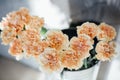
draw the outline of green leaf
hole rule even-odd
[[[43,27],[42,26],[40,33],[41,35],[45,35],[45,34],[47,31],[47,29]]]

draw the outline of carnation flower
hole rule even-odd
[[[46,48],[42,54],[41,54],[39,59],[40,63],[40,68],[44,71],[48,73],[51,73],[55,71],[62,72],[60,71],[64,68],[61,66],[60,57],[58,51],[52,48]]]
[[[62,33],[62,31],[55,30],[52,30],[48,31],[46,35],[47,35],[47,40],[49,43],[49,47],[54,48],[57,50],[67,49],[66,48],[68,47],[69,43],[68,36],[67,35]]]
[[[30,22],[31,16],[29,13],[29,10],[25,8],[21,8],[18,12],[15,13],[18,15],[21,15],[21,20],[25,23],[23,24],[28,24]],[[17,14],[17,13],[18,13],[19,14]]]
[[[40,31],[41,27],[43,27],[44,23],[44,19],[37,16],[32,16],[29,23],[27,27],[28,29],[31,28],[29,29],[34,29]]]
[[[113,41],[109,42],[104,41],[100,41],[97,45],[95,50],[96,50],[97,53],[96,58],[102,61],[110,60],[115,54],[115,43]]]
[[[39,32],[33,29],[30,29],[22,31],[20,35],[18,35],[18,39],[19,37],[23,43],[24,54],[25,52],[26,54],[27,58],[28,57],[32,55],[39,55],[41,52],[41,48],[39,47],[43,46],[41,44],[42,42],[41,41]],[[43,44],[44,46],[44,43]]]
[[[39,32],[33,29],[27,29],[29,30],[22,31],[22,32],[18,37],[24,42],[22,43],[29,44],[39,42],[41,40],[40,37],[40,36]]]
[[[61,53],[61,62],[63,66],[67,68],[73,70],[71,69],[76,69],[76,70],[80,68],[83,64],[83,62],[79,54],[75,51],[71,49],[63,51]]]
[[[14,28],[10,29],[12,28],[6,27],[6,29],[1,32],[2,43],[6,45],[12,42],[16,37],[16,32]]]
[[[23,51],[22,43],[21,40],[16,38],[10,45],[9,52],[12,56],[15,56],[22,55]]]
[[[80,34],[82,35],[79,35],[79,37],[72,37],[72,39],[70,41],[70,47],[78,53],[80,54],[83,59],[89,57],[90,53],[89,55],[89,49],[90,51],[93,47],[92,46],[92,42],[89,40],[91,40],[90,37],[84,34]]]
[[[97,25],[93,23],[85,22],[87,23],[83,23],[81,26],[77,26],[77,32],[78,36],[82,34],[85,34],[91,37],[92,40],[97,34],[98,30],[98,29]]]
[[[19,34],[23,29],[25,24],[29,24],[28,23],[31,17],[29,14],[29,11],[25,8],[21,8],[21,9],[15,12],[12,12],[8,14],[6,18],[3,18],[3,20],[1,24],[5,27],[4,28],[7,26],[11,28],[15,28],[17,34]]]
[[[102,22],[99,26],[99,31],[97,36],[98,40],[103,40],[110,41],[114,39],[116,35],[116,33],[115,29],[111,26],[107,24],[103,23]]]
[[[39,41],[39,42],[28,44],[23,44],[23,49],[25,54],[26,52],[26,57],[35,56],[33,57],[38,57],[44,50],[44,49],[48,47],[48,42],[44,41]]]

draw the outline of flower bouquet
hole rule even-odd
[[[29,11],[25,8],[21,8],[21,9],[17,11],[11,12],[5,17],[3,19],[0,24],[2,44],[6,45],[10,45],[9,50],[8,50],[10,54],[18,59],[20,59],[28,57],[33,57],[40,65],[40,70],[46,73],[52,74],[55,73],[60,73],[64,70],[76,71],[79,70],[87,69],[93,66],[99,62],[100,61],[108,61],[112,59],[115,54],[115,44],[113,40],[115,39],[116,33],[115,28],[105,23],[101,23],[100,25],[96,25],[95,23],[86,22],[79,26],[77,26],[76,31],[77,35],[75,36],[71,36],[71,38],[70,39],[68,34],[62,33],[65,31],[57,30],[47,30],[44,34],[44,36],[41,32],[43,31],[44,25],[44,19],[37,16],[33,16],[29,14]]]

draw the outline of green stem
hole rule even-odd
[[[85,68],[89,67],[87,65],[87,58],[86,60],[85,58],[84,63]]]
[[[96,59],[96,56],[94,56],[94,57],[90,59],[90,62],[95,59]]]

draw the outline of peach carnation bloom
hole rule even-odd
[[[45,43],[41,44],[40,35],[41,34],[37,33],[39,32],[33,29],[27,29],[29,30],[22,31],[22,33],[18,36],[21,40],[23,42],[24,54],[25,52],[27,57],[28,57],[34,54],[35,55],[39,55],[41,52],[41,46],[45,44],[47,43]]]
[[[96,50],[97,55],[96,56],[97,59],[103,61],[110,60],[115,54],[115,44],[112,40],[112,42],[100,41],[97,45],[95,50]]]
[[[78,53],[75,53],[77,52],[71,49],[70,50],[66,50],[61,52],[61,62],[63,66],[67,68],[73,70],[71,69],[76,69],[76,70],[80,68],[81,66],[82,68],[83,62],[81,58]]]
[[[98,28],[96,24],[88,22],[85,22],[87,23],[83,23],[81,26],[77,26],[77,32],[78,36],[81,34],[85,34],[91,37],[92,40],[95,36],[96,37],[98,30]]]
[[[4,29],[1,33],[2,43],[5,45],[7,45],[11,42],[16,38],[16,32],[14,28],[12,29],[8,27],[5,28],[7,29]]]
[[[27,28],[34,29],[38,31],[39,29],[39,32],[42,26],[43,28],[44,23],[44,19],[37,16],[32,16],[30,21],[27,27]]]
[[[24,22],[24,24],[28,24],[31,18],[30,13],[29,15],[29,10],[28,9],[23,7],[24,8],[20,8],[17,12],[16,10],[16,15],[21,16],[20,17],[20,20]],[[18,16],[16,16],[16,17],[17,17]]]
[[[99,32],[97,36],[98,40],[103,40],[110,41],[114,39],[116,35],[116,30],[114,29],[115,28],[107,24],[103,23],[102,22],[99,26]]]
[[[39,32],[33,29],[27,29],[29,30],[22,31],[22,32],[19,36],[21,40],[22,40],[24,44],[28,44],[35,43],[40,41],[40,36]]]
[[[47,40],[49,43],[49,47],[54,48],[57,50],[67,49],[66,48],[68,47],[69,43],[68,36],[67,35],[62,33],[62,31],[55,30],[52,30],[48,31],[46,35],[47,35]]]
[[[84,58],[82,59],[89,57],[90,53],[89,55],[89,50],[91,50],[93,48],[92,43],[90,40],[92,39],[88,36],[84,34],[80,34],[82,35],[79,35],[79,37],[73,37],[70,41],[70,47],[78,53],[80,54],[81,58]]]
[[[16,38],[10,45],[9,52],[12,56],[17,56],[22,55],[23,51],[22,44],[21,40]]]
[[[4,28],[7,26],[11,28],[15,28],[16,29],[16,33],[19,34],[23,29],[26,24],[28,24],[29,21],[31,17],[29,14],[29,11],[25,8],[21,8],[20,10],[13,12],[9,13],[6,18],[3,18],[3,20],[1,24],[5,27]]]
[[[24,49],[24,53],[26,53],[26,57],[35,56],[33,57],[38,57],[44,50],[44,49],[48,47],[48,42],[44,41],[39,41],[41,42],[36,42],[36,45],[35,43],[27,44],[23,44],[23,49],[24,47],[23,51]]]
[[[60,58],[60,57],[57,50],[56,50],[52,48],[46,48],[42,54],[41,53],[39,60],[40,58],[39,62],[40,60],[40,66],[41,70],[43,70],[45,72],[50,73],[54,72],[58,71],[56,72],[61,72],[63,68],[61,65]]]

